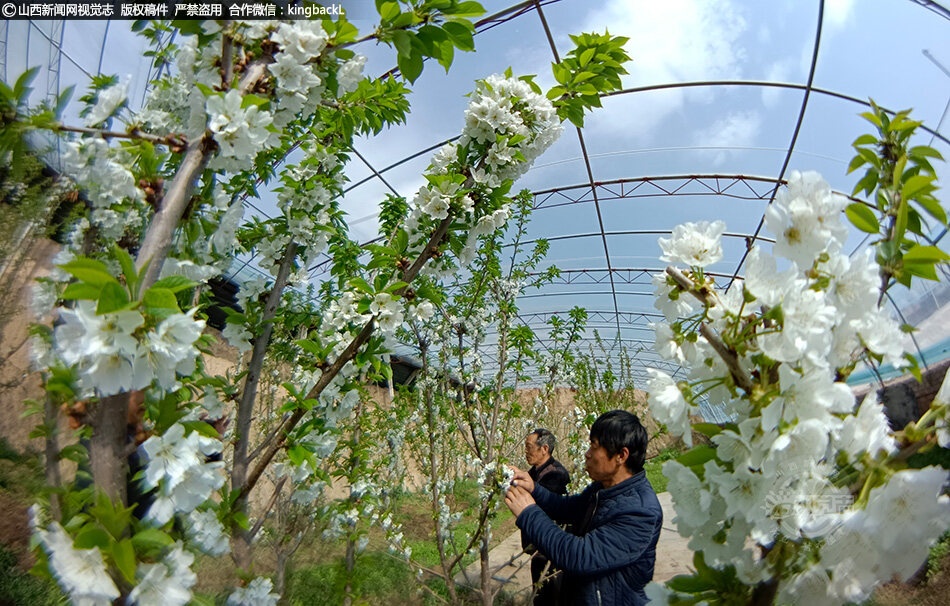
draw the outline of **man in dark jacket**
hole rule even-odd
[[[585,456],[587,473],[593,481],[581,494],[570,496],[558,496],[536,484],[528,473],[518,470],[506,495],[506,504],[516,517],[516,523],[526,537],[563,572],[562,603],[599,606],[642,605],[648,603],[643,587],[652,580],[656,556],[656,549],[663,518],[661,506],[643,470],[647,440],[646,431],[636,416],[626,411],[614,410],[601,415],[591,427],[589,448]],[[557,523],[570,523],[574,533],[560,529]]]
[[[528,473],[532,480],[538,485],[557,495],[565,495],[571,478],[566,468],[552,456],[557,440],[551,431],[539,427],[525,437],[525,458],[530,466]],[[522,545],[525,551],[532,554],[531,565],[532,584],[537,589],[534,599],[534,606],[555,606],[559,603],[558,598],[560,591],[560,576],[553,567],[548,566],[548,559],[534,547],[526,536],[522,533]],[[543,578],[544,582],[539,585]]]

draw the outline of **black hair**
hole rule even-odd
[[[590,431],[590,439],[598,442],[611,457],[620,453],[625,446],[629,450],[629,455],[625,463],[627,468],[634,474],[639,472],[643,469],[648,439],[647,432],[636,415],[624,410],[612,410],[601,415],[593,424]]]
[[[552,432],[543,428],[537,428],[528,435],[537,435],[536,442],[539,447],[544,446],[548,446],[548,454],[552,456],[556,445],[556,438]]]

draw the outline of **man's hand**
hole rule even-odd
[[[527,508],[536,504],[530,492],[519,485],[513,485],[507,492],[505,496],[505,503],[512,513],[517,517]]]
[[[535,487],[535,483],[528,473],[510,465],[510,468],[514,471],[513,478],[511,482],[511,486],[517,486],[525,489],[529,494],[532,493]]]

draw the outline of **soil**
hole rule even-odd
[[[872,602],[874,606],[947,606],[950,602],[950,553],[941,559],[937,573],[927,581],[919,583],[890,583],[882,586],[875,593]]]

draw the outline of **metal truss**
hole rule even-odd
[[[647,176],[573,185],[542,190],[533,193],[535,210],[554,208],[567,205],[614,200],[645,198],[663,196],[703,196],[714,195],[734,199],[750,201],[768,201],[777,185],[786,183],[770,177],[720,174],[682,175]]]

